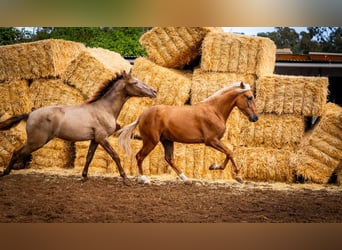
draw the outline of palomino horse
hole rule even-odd
[[[220,140],[223,136],[226,128],[226,122],[233,108],[236,106],[248,117],[251,122],[256,122],[258,118],[257,110],[255,105],[254,98],[249,85],[239,82],[230,85],[220,90],[200,103],[194,105],[177,107],[173,106],[160,105],[154,106],[144,111],[137,120],[116,132],[119,136],[119,144],[128,154],[130,151],[130,143],[131,135],[136,127],[139,125],[140,135],[143,141],[143,146],[137,154],[136,158],[139,171],[139,182],[146,183],[150,183],[148,178],[143,175],[142,164],[144,159],[154,148],[160,140],[165,150],[165,160],[175,171],[186,184],[190,184],[191,182],[174,163],[173,154],[174,142],[187,143],[203,143],[225,154],[226,158],[222,164],[212,164],[209,169],[214,170],[224,170],[229,160],[231,160],[236,176],[237,181],[242,182],[241,176],[234,160],[232,151],[227,148]]]
[[[49,141],[55,137],[71,141],[80,141],[91,140],[82,175],[85,179],[87,176],[88,168],[97,147],[99,143],[112,158],[115,162],[117,166],[124,183],[129,184],[128,179],[121,165],[119,157],[108,141],[108,137],[113,134],[116,129],[116,120],[125,102],[131,97],[148,97],[152,98],[156,97],[156,91],[152,88],[124,71],[121,75],[102,85],[91,100],[79,105],[61,106],[49,106],[40,108],[30,113],[14,116],[0,123],[0,130],[5,130],[10,128],[24,119],[27,119],[26,129],[27,135],[27,143],[14,152],[8,165],[0,176],[9,174],[16,162],[23,159],[44,145]]]

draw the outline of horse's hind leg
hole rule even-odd
[[[13,153],[9,163],[5,169],[0,175],[0,176],[4,176],[9,174],[13,168],[15,163],[19,161],[20,160],[27,160],[30,156],[31,153],[39,148],[40,147],[32,147],[31,145],[27,144],[26,144],[14,152]],[[25,162],[24,163],[25,165]]]
[[[183,180],[185,184],[191,184],[192,182],[192,181],[188,179],[176,165],[175,166],[173,154],[174,150],[174,142],[166,139],[165,138],[161,138],[161,142],[164,148],[165,152],[165,159],[170,166],[172,167],[179,177]]]
[[[92,161],[94,154],[97,148],[98,144],[98,143],[94,141],[96,140],[91,140],[91,141],[86,158],[86,162],[84,167],[83,170],[82,175],[85,179],[87,177],[88,171],[89,166],[91,161]]]
[[[138,181],[141,183],[146,184],[150,184],[150,180],[143,174],[142,164],[144,160],[150,152],[154,149],[158,142],[159,141],[153,142],[149,140],[143,140],[143,145],[139,152],[136,154],[136,158],[138,167],[139,174]]]

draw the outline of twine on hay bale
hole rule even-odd
[[[235,107],[227,121],[227,140],[235,146],[240,147],[268,147],[276,149],[282,149],[295,150],[300,143],[304,135],[305,122],[303,116],[295,115],[279,115],[269,114],[259,115],[259,120],[254,123],[250,122],[244,114]]]
[[[83,103],[84,99],[79,90],[67,85],[60,79],[39,79],[33,81],[30,87],[30,91],[29,95],[32,102],[34,108],[38,108],[46,106],[72,105]]]
[[[297,76],[277,75],[266,75],[259,78],[256,83],[256,103],[259,113],[289,114],[294,114],[306,116],[322,116],[323,108],[326,102],[328,91],[328,77],[313,77]]]
[[[82,92],[85,97],[90,98],[96,91],[100,85],[114,78],[119,75],[124,71],[128,72],[132,69],[129,61],[125,60],[121,55],[115,52],[100,48],[86,48],[76,59],[71,62],[62,76],[62,79],[67,83],[73,86]]]
[[[263,181],[286,182],[293,182],[293,175],[291,170],[289,166],[289,160],[292,153],[291,151],[283,149],[276,149],[265,147],[239,147],[234,149],[234,155],[236,164],[240,167],[240,172],[243,179],[255,181]]]
[[[14,115],[26,113],[30,112],[32,107],[32,103],[29,97],[29,88],[27,80],[15,80],[11,81],[0,83],[0,116],[6,113],[10,115]]]
[[[201,70],[211,72],[224,72],[244,74],[251,74],[259,76],[273,73],[275,65],[275,61],[276,47],[273,41],[267,38],[249,36],[223,32],[211,32],[203,39],[202,47]]]
[[[0,131],[0,167],[1,167],[5,168],[7,165],[12,155],[13,151],[17,149],[25,143],[27,137],[26,136],[26,122],[22,120],[19,124],[13,127],[9,130],[4,131]],[[12,114],[6,113],[0,117],[0,121],[4,121],[12,116]]]
[[[222,73],[220,72],[205,72],[200,69],[195,69],[193,73],[191,91],[191,103],[194,104],[202,101],[206,98],[210,96],[220,89],[234,82],[241,81],[250,85],[253,92],[254,87],[254,83],[256,79],[256,76],[251,74]]]
[[[203,39],[208,32],[213,32],[222,31],[222,28],[214,27],[154,27],[149,31],[142,35],[139,41],[142,46],[146,49],[149,59],[158,65],[170,68],[182,68],[193,61],[199,56],[200,52],[201,43]]]
[[[324,107],[323,113],[321,119],[316,126],[302,141],[297,151],[291,159],[290,163],[298,179],[305,181],[323,184],[327,183],[342,158],[342,107],[332,103],[327,103]]]
[[[74,60],[85,47],[83,44],[59,39],[48,39],[35,42],[15,44],[13,45],[0,46],[0,81],[4,81],[18,79],[35,79],[49,77],[57,77],[61,75],[72,60]]]

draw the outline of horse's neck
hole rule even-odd
[[[221,95],[210,101],[210,102],[215,108],[222,116],[225,121],[227,120],[232,110],[235,106],[236,104],[235,100],[239,93],[238,93],[235,91],[228,91],[228,92]]]
[[[112,113],[116,120],[119,115],[125,102],[127,101],[128,97],[118,92],[119,93],[112,93],[108,95],[105,96],[100,100],[99,101],[106,111]]]

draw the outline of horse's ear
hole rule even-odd
[[[122,73],[122,75],[124,79],[128,79],[130,74],[131,73],[126,74],[128,73],[124,70]]]
[[[240,87],[243,89],[245,89],[245,86],[241,80],[240,85]]]

